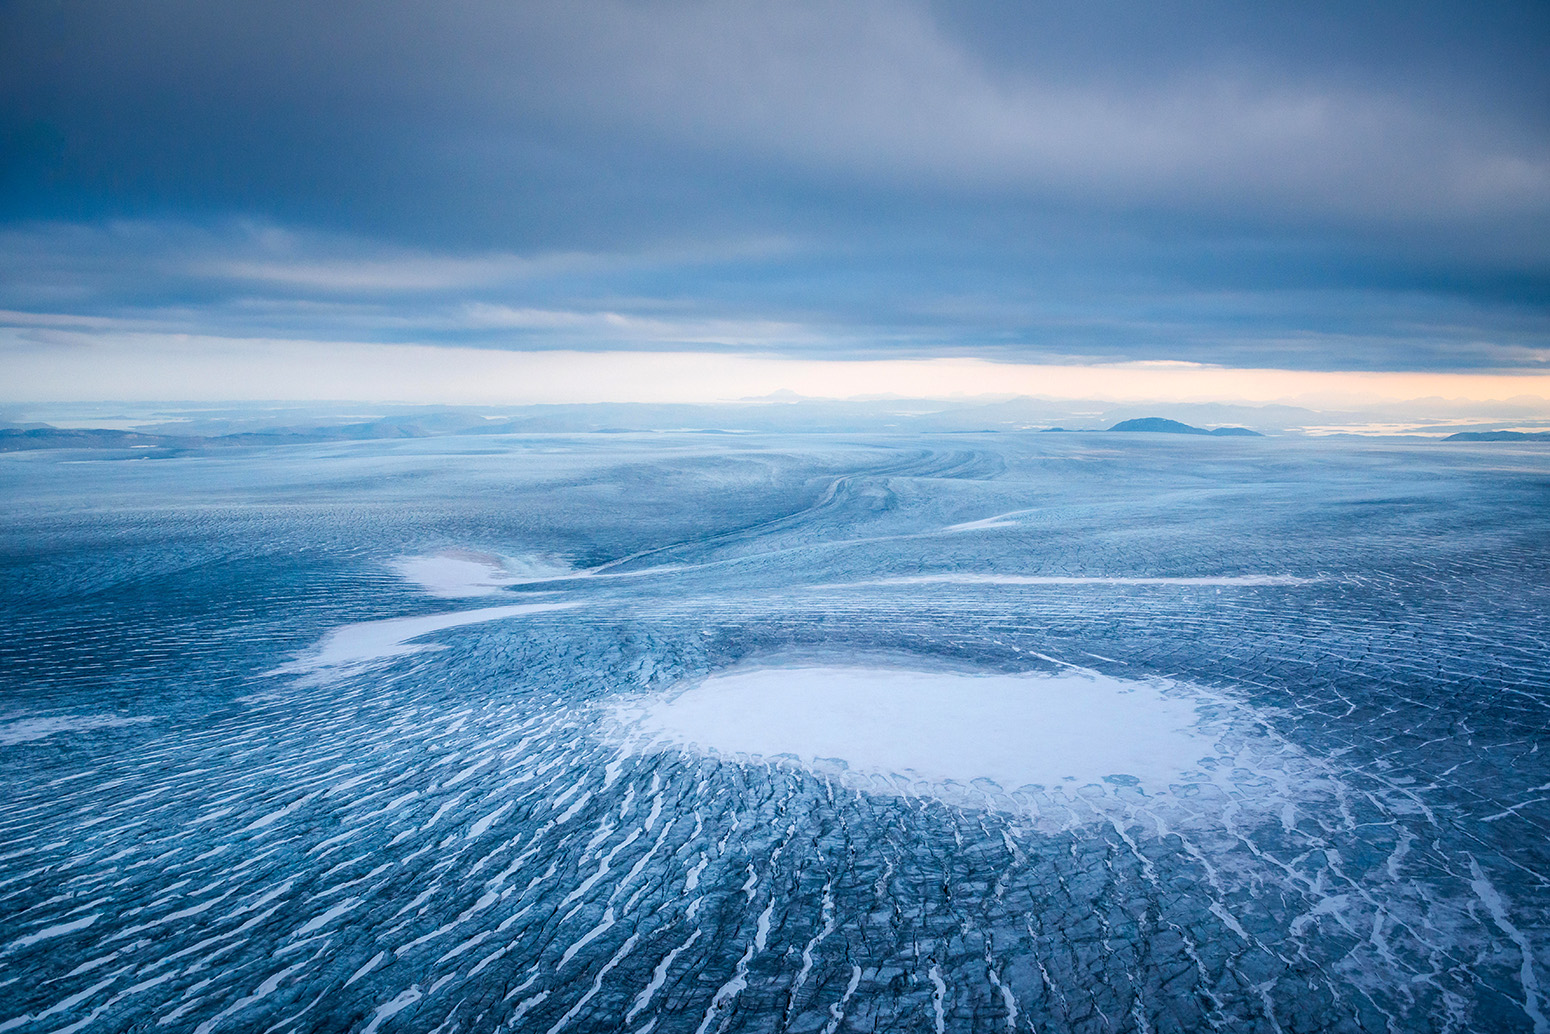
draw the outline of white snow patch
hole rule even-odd
[[[616,706],[615,716],[658,742],[772,759],[786,755],[810,766],[843,768],[928,782],[990,780],[1002,787],[1084,785],[1113,776],[1130,776],[1151,789],[1207,777],[1197,771],[1202,758],[1215,754],[1215,740],[1198,727],[1197,698],[1164,681],[1123,681],[1090,674],[1032,675],[986,675],[853,667],[794,667],[728,671],[670,697],[651,699],[633,711],[626,702]]]
[[[946,985],[941,975],[940,966],[933,964],[930,968],[928,975],[933,988],[932,1001],[934,1020],[934,1028],[937,1034],[944,1034],[945,1026],[944,1001],[946,993]]]
[[[851,977],[848,984],[839,1001],[830,1005],[829,1010],[831,1019],[824,1029],[823,1034],[834,1034],[838,1027],[845,1017],[844,1008],[859,987],[863,975],[862,966],[853,964]]]
[[[955,533],[1015,526],[1018,522],[1013,519],[1035,511],[1027,510],[1018,510],[982,519],[955,524],[942,529],[945,533]]]
[[[362,1034],[374,1034],[382,1023],[418,1002],[425,995],[416,984],[403,991],[394,998],[376,1009],[368,1025],[363,1029]]]
[[[556,971],[563,968],[582,948],[612,927],[616,922],[615,912],[612,907],[608,907],[599,923],[566,949],[556,967]]]
[[[1550,1023],[1540,1006],[1541,999],[1537,976],[1534,966],[1534,951],[1528,939],[1510,920],[1506,903],[1479,865],[1474,856],[1470,854],[1471,887],[1486,907],[1496,925],[1502,930],[1520,951],[1522,960],[1519,972],[1520,982],[1524,995],[1523,1007],[1537,1034],[1550,1033]]]
[[[513,807],[514,802],[508,802],[499,808],[475,821],[466,835],[465,839],[471,839],[481,836],[503,815]]]
[[[659,963],[646,987],[636,996],[624,1021],[626,1025],[632,1022],[637,1015],[648,1006],[654,995],[665,983],[666,976],[672,964],[680,953],[692,947],[702,934],[703,930],[696,928],[689,938],[682,944],[669,951]]]
[[[349,624],[331,631],[309,654],[273,670],[268,674],[301,674],[320,681],[352,673],[372,664],[396,657],[441,647],[412,642],[434,632],[518,616],[577,607],[581,602],[553,602],[492,607],[413,617],[387,619]]]
[[[292,938],[302,937],[324,927],[340,916],[350,911],[360,904],[360,899],[350,898],[345,901],[312,918],[293,933]]]
[[[512,557],[462,550],[446,550],[432,555],[399,557],[390,564],[402,578],[419,585],[426,593],[439,598],[467,598],[493,594],[513,585],[567,577],[575,573],[570,566],[554,558],[534,556]]]
[[[153,721],[151,716],[125,717],[110,715],[69,715],[17,719],[0,724],[0,746],[9,746],[44,738],[58,733],[90,731],[96,729],[118,727]]]
[[[66,923],[53,925],[31,934],[18,938],[6,946],[5,952],[30,946],[35,943],[71,933],[89,927],[100,917],[101,913],[95,913],[89,916]]]
[[[826,586],[832,588],[934,584],[997,585],[1031,585],[1069,586],[1088,585],[1147,586],[1251,587],[1256,586],[1297,586],[1322,582],[1324,578],[1307,578],[1285,575],[1241,575],[1182,577],[1070,576],[1047,576],[948,572],[944,573],[889,577],[866,581]]]
[[[356,970],[343,986],[346,988],[372,971],[386,957],[386,951],[379,951],[372,959]]]

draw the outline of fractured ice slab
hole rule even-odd
[[[674,695],[646,702],[634,719],[639,735],[647,739],[710,750],[723,755],[790,756],[805,764],[828,768],[837,760],[850,770],[930,782],[990,780],[1009,791],[1026,785],[1083,785],[1115,777],[1133,777],[1145,788],[1164,789],[1175,782],[1201,780],[1200,762],[1214,753],[1215,739],[1201,728],[1194,700],[1166,682],[1120,681],[1092,674],[1000,675],[862,667],[787,667],[728,671]]]

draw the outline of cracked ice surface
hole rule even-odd
[[[1550,930],[1550,765],[1545,764],[1550,608],[1550,459],[1537,449],[1026,435],[703,437],[686,434],[421,440],[74,465],[48,454],[0,456],[4,534],[0,681],[14,733],[0,748],[0,1031],[646,1031],[1544,1031]],[[513,570],[527,556],[562,573]]]

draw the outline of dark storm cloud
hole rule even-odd
[[[1454,368],[1543,364],[1550,338],[1550,14],[1542,5],[876,4],[12,4],[1,10],[0,126],[6,145],[0,305],[190,329],[519,345],[764,347],[770,350],[1166,358],[1259,365]]]

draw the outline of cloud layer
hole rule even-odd
[[[1169,360],[1299,369],[1544,370],[1550,352],[1550,17],[1542,5],[1372,4],[940,4],[895,0],[788,3],[241,3],[51,4],[22,0],[0,10],[0,128],[7,156],[0,200],[0,301],[23,339],[39,342],[50,318],[100,319],[137,333],[516,348],[750,351],[803,358],[959,355],[1039,362]]]

